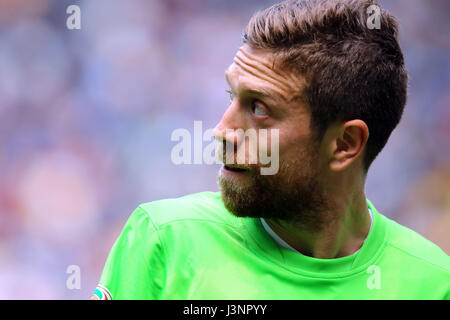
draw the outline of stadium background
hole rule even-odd
[[[227,106],[226,86],[223,73],[240,45],[243,28],[253,12],[275,1],[185,0],[133,1],[117,0],[55,1],[39,0],[0,0],[0,299],[84,299],[89,297],[100,276],[107,254],[128,216],[139,203],[206,190],[217,190],[216,179],[217,165],[173,165],[169,154],[175,143],[170,140],[171,132],[178,128],[193,129],[193,120],[203,120],[203,128],[213,128]],[[418,231],[450,253],[450,36],[449,20],[450,2],[443,0],[381,1],[382,5],[398,17],[401,26],[400,37],[410,75],[409,99],[402,121],[385,149],[372,166],[367,181],[367,195],[382,213]],[[81,30],[67,30],[66,7],[75,3],[81,7]],[[81,289],[69,290],[66,286],[68,265],[78,265],[81,271]]]

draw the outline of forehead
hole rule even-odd
[[[287,72],[276,66],[275,61],[276,57],[274,53],[268,50],[254,49],[246,45],[240,47],[234,58],[233,62],[225,72],[226,77],[231,86],[242,87],[250,89],[260,89],[266,92],[270,92],[287,102],[291,101],[299,92],[301,81],[300,77],[296,76],[291,72]]]

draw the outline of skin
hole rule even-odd
[[[286,242],[301,253],[312,257],[326,259],[342,257],[352,254],[361,247],[370,229],[371,219],[368,210],[364,191],[365,175],[363,168],[363,153],[369,134],[368,126],[362,121],[357,119],[331,125],[320,141],[315,140],[310,125],[310,108],[297,97],[306,81],[300,76],[276,66],[274,53],[269,50],[255,49],[244,44],[238,51],[233,62],[225,73],[232,93],[230,104],[214,131],[215,138],[219,141],[233,144],[236,152],[242,145],[241,138],[226,129],[279,129],[279,147],[280,171],[277,175],[263,178],[275,182],[279,182],[280,189],[288,188],[290,179],[297,180],[297,184],[307,190],[314,185],[317,194],[323,196],[322,205],[315,206],[306,193],[299,201],[307,202],[301,211],[306,212],[290,212],[291,218],[279,218],[268,216],[263,216],[271,228]],[[228,170],[223,166],[218,177],[224,197],[223,188],[231,188],[250,191],[257,178],[250,164],[248,171],[238,172]],[[232,212],[238,216],[244,216],[237,212]],[[229,198],[230,204],[236,199]],[[309,218],[296,219],[297,216]]]

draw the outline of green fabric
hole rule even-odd
[[[104,268],[99,284],[108,288],[114,299],[450,299],[450,258],[440,248],[413,231],[400,225],[380,214],[368,200],[368,205],[373,213],[373,225],[365,242],[359,252],[342,258],[332,259],[319,259],[302,255],[277,245],[264,229],[259,218],[237,218],[225,209],[219,193],[205,192],[174,199],[167,199],[140,205],[129,218],[121,234],[113,246]]]

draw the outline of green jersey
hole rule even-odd
[[[413,231],[387,218],[378,212],[368,200],[367,204],[373,215],[372,227],[361,249],[352,255],[334,259],[319,259],[303,255],[278,245],[265,230],[259,218],[239,218],[230,213],[224,206],[219,193],[205,192],[174,199],[168,199],[142,204],[132,213],[114,245],[106,262],[99,284],[94,293],[101,299],[335,299],[450,299],[450,258],[440,248]]]

